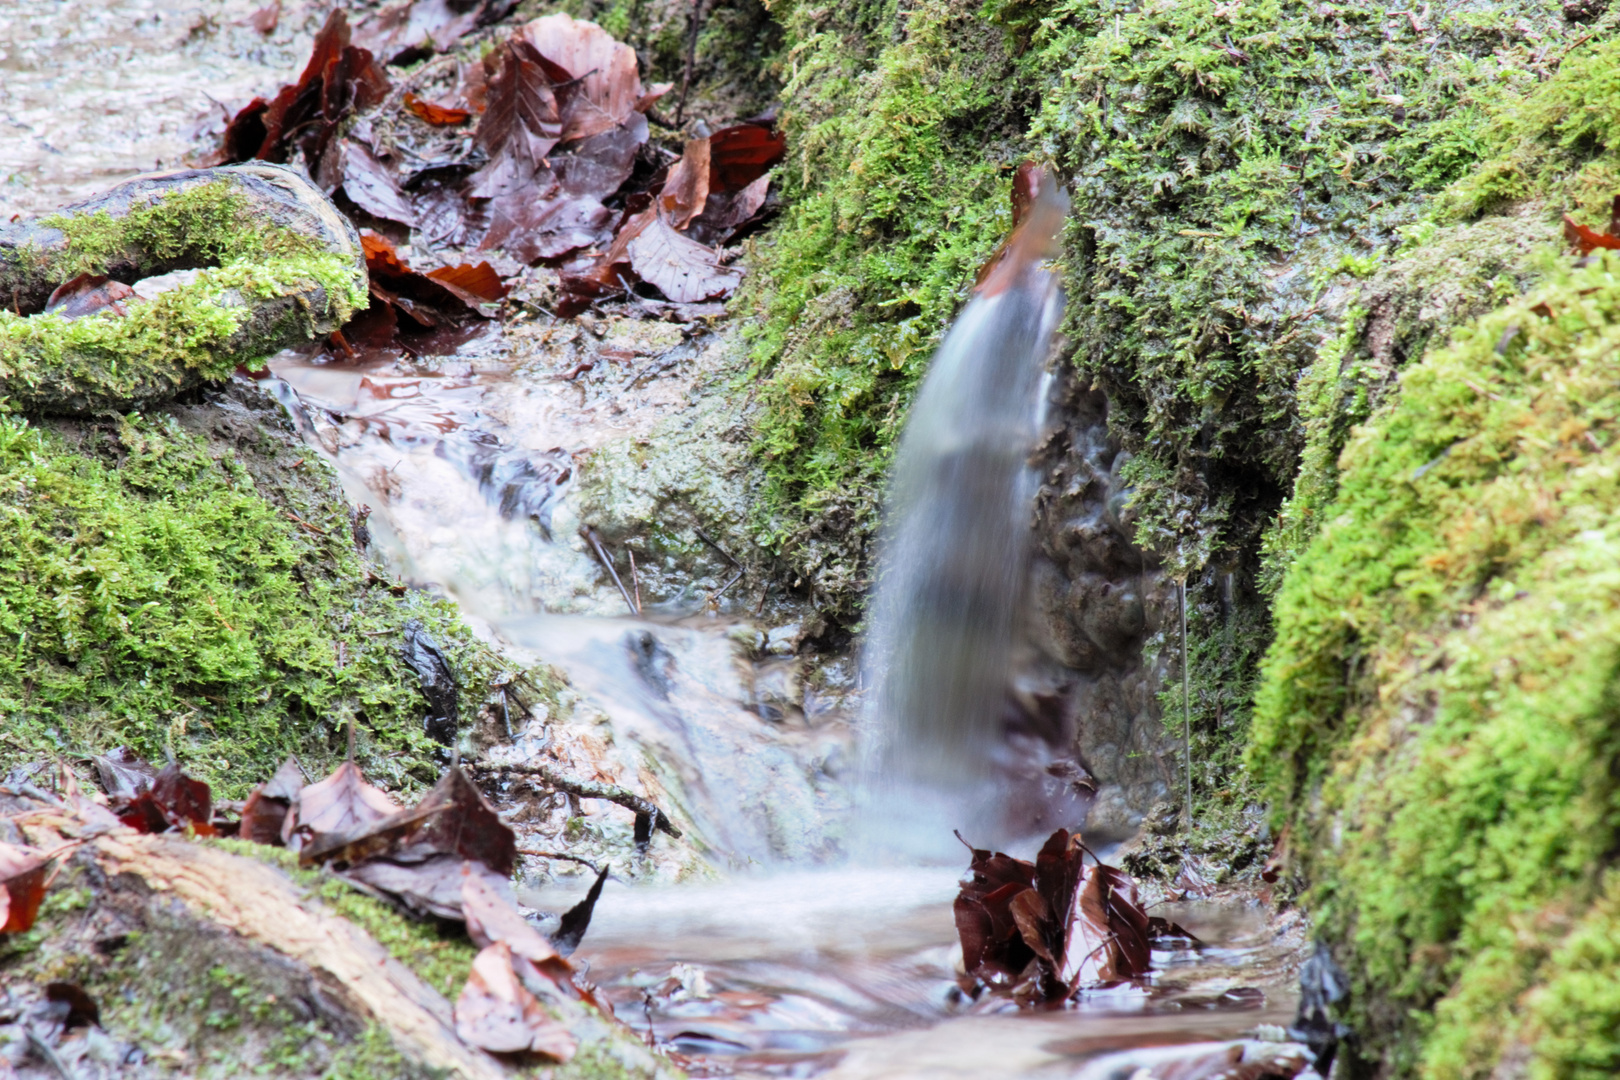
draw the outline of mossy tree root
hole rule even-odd
[[[0,227],[0,398],[13,409],[50,414],[81,414],[160,402],[209,378],[225,378],[238,364],[253,364],[283,347],[334,330],[366,303],[367,280],[362,249],[354,227],[301,175],[282,166],[255,164],[139,176],[95,198],[35,220]],[[128,284],[181,269],[198,269],[195,279],[147,299],[131,298],[122,308],[75,319],[43,311],[53,289],[81,274],[103,275]]]

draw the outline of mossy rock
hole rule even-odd
[[[0,228],[0,293],[8,310],[0,310],[0,398],[16,410],[61,414],[126,408],[162,401],[206,379],[223,379],[239,365],[251,366],[280,349],[335,329],[367,303],[367,278],[361,246],[353,227],[305,178],[285,167],[257,164],[138,177],[103,195],[39,219]],[[54,289],[84,273],[130,283],[182,269],[201,269],[192,281],[147,300],[129,298],[123,314],[111,309],[73,320],[43,310]]]
[[[1466,327],[1402,376],[1399,395],[1351,439],[1342,457],[1340,487],[1320,534],[1288,573],[1277,599],[1277,640],[1266,659],[1249,762],[1296,831],[1295,845],[1324,925],[1355,977],[1355,1020],[1368,1050],[1401,1074],[1448,1080],[1486,1076],[1505,1063],[1536,1077],[1605,1077],[1620,1069],[1620,1000],[1610,989],[1620,977],[1620,956],[1613,948],[1615,880],[1608,871],[1620,833],[1620,392],[1620,259],[1605,253]]]

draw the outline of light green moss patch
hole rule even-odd
[[[1277,641],[1267,657],[1249,763],[1308,841],[1299,844],[1328,930],[1352,945],[1362,1029],[1395,1066],[1435,1078],[1483,1077],[1517,1043],[1528,1044],[1533,1076],[1598,1076],[1620,1051],[1614,1027],[1590,1038],[1531,1038],[1554,1019],[1547,1003],[1599,969],[1618,976],[1579,919],[1600,918],[1598,873],[1620,838],[1620,724],[1620,426],[1620,262],[1606,257],[1471,325],[1403,376],[1398,400],[1351,439],[1330,520],[1290,573],[1277,599]],[[1607,1006],[1597,997],[1592,1010],[1557,1021],[1565,1032],[1599,1032]]]

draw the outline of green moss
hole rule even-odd
[[[1349,441],[1331,518],[1288,575],[1277,599],[1277,640],[1266,660],[1249,763],[1309,842],[1300,845],[1326,928],[1352,946],[1362,1030],[1399,1070],[1437,1078],[1484,1077],[1509,1050],[1527,1055],[1537,1076],[1596,1076],[1620,1049],[1603,996],[1558,1023],[1565,1037],[1540,1039],[1552,1001],[1601,969],[1615,979],[1590,926],[1607,919],[1595,876],[1620,840],[1620,726],[1614,721],[1620,706],[1620,428],[1620,263],[1606,256],[1469,326],[1402,377],[1399,398]]]
[[[143,401],[173,395],[190,377],[224,378],[239,364],[255,362],[293,339],[313,336],[317,323],[339,325],[367,303],[365,278],[352,257],[325,250],[317,240],[251,212],[246,199],[227,181],[218,180],[172,191],[115,217],[107,212],[44,218],[39,225],[62,233],[65,243],[42,250],[25,248],[0,261],[0,285],[21,289],[39,281],[64,282],[81,273],[101,273],[120,265],[204,267],[192,281],[149,300],[127,299],[124,316],[109,312],[71,320],[52,314],[24,315],[0,310],[0,394],[21,404],[83,411],[85,403]],[[264,302],[293,296],[318,298],[325,310],[294,302],[270,317]]]
[[[374,586],[349,537],[348,513],[333,491],[281,484],[279,506],[266,500],[246,467],[230,452],[218,454],[171,418],[133,416],[96,430],[78,450],[59,434],[0,416],[0,559],[9,569],[0,579],[0,715],[6,719],[0,759],[19,760],[50,754],[77,756],[122,744],[157,762],[172,752],[186,769],[214,785],[217,796],[240,798],[292,752],[313,772],[329,768],[342,753],[346,720],[357,718],[361,763],[375,780],[397,788],[430,783],[437,774],[421,723],[424,708],[415,677],[398,655],[404,621],[422,617],[450,654],[465,685],[475,688],[494,668],[446,604],[415,593],[400,599]],[[320,470],[319,459],[310,456],[303,468]]]
[[[1010,225],[1009,172],[1023,156],[1022,130],[1035,103],[1003,43],[1002,31],[964,0],[926,0],[916,4],[869,3],[833,6],[796,2],[772,7],[789,32],[782,120],[790,156],[777,173],[787,205],[781,224],[754,250],[750,284],[739,306],[759,319],[748,330],[756,368],[762,377],[758,448],[773,486],[759,518],[763,540],[818,585],[829,608],[852,612],[863,577],[863,542],[873,523],[878,491],[912,393],[948,321],[966,296],[975,274]]]

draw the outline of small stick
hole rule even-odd
[[[632,547],[627,543],[626,547],[629,558],[634,590],[635,610],[637,614],[641,614],[642,608],[636,564]]]
[[[639,608],[629,592],[623,585],[605,551],[599,535],[594,528],[587,526],[581,526],[580,535],[588,541],[594,549],[598,558],[610,575],[632,613],[639,614]]]
[[[603,799],[624,807],[636,814],[651,817],[654,828],[678,839],[682,834],[665,813],[649,799],[614,785],[600,783],[568,776],[546,764],[522,765],[495,765],[475,764],[471,767],[477,772],[519,775],[538,778],[544,785],[577,799],[581,797]]]
[[[743,570],[738,568],[734,576],[713,593],[710,598],[711,602],[717,601],[719,597],[740,579],[743,575]]]
[[[693,0],[693,7],[688,35],[685,63],[680,98],[677,105],[676,120],[677,126],[684,122],[684,110],[695,63],[695,51],[704,13],[704,0]]]

